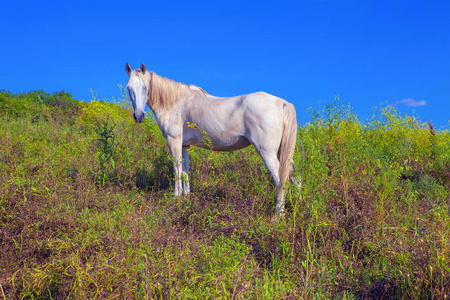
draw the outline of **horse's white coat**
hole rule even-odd
[[[134,111],[134,119],[139,123],[145,119],[145,103],[150,107],[163,134],[167,141],[171,155],[175,158],[174,171],[176,176],[175,181],[175,196],[190,193],[188,180],[189,164],[189,154],[187,150],[191,145],[204,148],[209,147],[216,151],[231,151],[240,149],[253,144],[273,177],[277,190],[277,198],[276,213],[284,213],[284,193],[283,188],[291,170],[292,158],[295,146],[297,126],[295,110],[293,105],[282,99],[263,92],[254,93],[232,97],[215,97],[208,94],[199,87],[186,85],[148,72],[143,63],[139,69],[133,70],[127,63],[126,70],[130,77],[127,86]],[[206,145],[203,131],[207,133],[210,144]],[[188,125],[193,123],[197,126]]]

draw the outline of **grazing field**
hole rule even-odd
[[[378,109],[374,118],[366,121],[358,120],[349,107],[335,101],[308,111],[310,122],[299,128],[294,161],[302,180],[300,191],[292,183],[287,190],[287,214],[277,223],[271,223],[275,207],[276,189],[260,158],[251,147],[232,153],[218,153],[195,148],[191,150],[191,196],[183,198],[173,198],[172,164],[165,141],[156,123],[150,118],[140,125],[135,124],[125,95],[113,104],[93,99],[89,104],[73,100],[71,94],[35,92],[19,94],[0,91],[0,299],[327,299],[444,299],[450,297],[450,131],[437,130],[413,117],[403,116],[390,107]]]

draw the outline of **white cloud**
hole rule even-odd
[[[410,107],[417,107],[424,106],[427,104],[425,100],[416,100],[409,98],[408,99],[404,99],[399,101],[394,102],[389,105],[394,106],[402,105]]]

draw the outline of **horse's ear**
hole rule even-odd
[[[146,67],[142,62],[140,68],[140,69],[143,74],[145,74],[147,70],[146,71]]]
[[[131,76],[131,74],[132,70],[130,65],[127,61],[126,67],[126,71],[129,76]]]

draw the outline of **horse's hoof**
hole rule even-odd
[[[274,217],[273,217],[271,222],[274,223],[278,223],[280,220],[285,218],[286,213],[283,211],[279,211],[281,212],[276,212]]]

